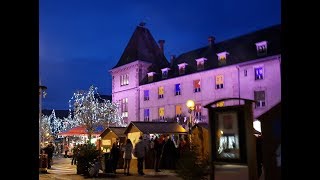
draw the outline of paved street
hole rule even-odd
[[[71,164],[71,158],[54,158],[52,168],[48,170],[48,174],[39,174],[39,179],[42,180],[53,180],[51,179],[58,180],[97,180],[110,179],[110,177],[89,178],[85,178],[81,175],[76,175],[76,166]],[[221,166],[216,166],[216,173],[215,180],[248,180],[248,170],[246,166],[230,165],[225,165]],[[146,175],[140,177],[135,170],[131,171],[132,176],[126,176],[122,174],[123,170],[118,168],[118,174],[113,179],[128,179],[126,180],[132,179],[137,180],[141,179],[146,180],[150,179],[155,180],[165,179],[174,180],[181,180],[182,178],[176,176],[176,175],[173,171],[165,170],[161,172],[155,172],[151,169],[147,169],[144,171]]]

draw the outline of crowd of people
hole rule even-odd
[[[137,158],[137,167],[139,175],[144,175],[143,168],[144,170],[144,164],[148,163],[148,167],[153,166],[155,172],[160,172],[160,169],[174,169],[176,161],[180,155],[183,150],[189,147],[186,139],[179,137],[178,140],[173,140],[170,135],[162,135],[158,136],[154,135],[149,139],[144,139],[143,136],[140,136],[139,140],[134,146],[130,139],[127,139],[124,144],[120,144],[119,139],[114,142],[110,151],[110,164],[111,172],[115,173],[119,163],[119,159],[123,157],[123,167],[125,175],[131,175],[130,170],[130,164],[133,156]],[[70,151],[72,155],[71,165],[76,165],[79,157],[79,153],[82,145],[73,146],[72,150],[68,145],[65,145],[63,149],[64,151],[64,157],[69,157]],[[55,151],[55,147],[51,141],[46,147],[42,149],[43,153],[48,154],[48,168],[51,168],[52,161],[52,157]]]
[[[152,136],[150,139],[151,140],[145,139],[141,136],[139,137],[139,141],[136,143],[134,148],[130,139],[127,139],[125,144],[121,146],[118,140],[114,142],[111,149],[110,156],[112,164],[112,172],[116,173],[118,162],[121,155],[121,150],[123,153],[124,165],[123,167],[125,175],[130,175],[130,164],[132,157],[132,155],[137,158],[137,169],[139,175],[144,175],[143,169],[144,169],[143,165],[147,163],[149,167],[153,166],[155,172],[160,172],[160,169],[175,169],[176,162],[183,152],[185,150],[189,148],[188,141],[182,137],[178,138],[176,141],[172,139],[172,136],[168,135]]]

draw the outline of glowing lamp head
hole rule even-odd
[[[195,110],[194,109],[195,104],[193,100],[189,100],[186,102],[186,106],[191,110]]]

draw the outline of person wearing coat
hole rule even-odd
[[[124,148],[124,156],[123,154],[124,162],[124,174],[128,176],[132,174],[129,173],[131,158],[132,160],[132,153],[133,147],[132,143],[130,139],[127,139],[126,142],[126,144]]]
[[[135,146],[134,152],[134,156],[137,157],[138,163],[137,162],[138,174],[140,175],[144,175],[143,168],[143,164],[146,153],[148,149],[148,148],[143,140],[143,138],[144,137],[140,136],[139,141]]]

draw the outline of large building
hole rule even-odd
[[[281,65],[280,24],[217,43],[213,36],[208,37],[208,45],[182,54],[178,56],[171,55],[169,62],[164,55],[164,40],[159,40],[158,44],[143,23],[136,27],[136,28],[123,53],[117,64],[109,71],[112,76],[112,101],[120,103],[120,109],[125,121],[129,122],[134,121],[162,121],[177,120],[184,123],[189,115],[186,101],[190,99],[195,102],[194,118],[199,122],[208,122],[208,112],[203,106],[222,98],[233,98],[231,97],[251,99],[257,101],[254,108],[254,117],[257,117],[270,109],[281,101]],[[225,102],[220,102],[217,106],[239,105],[239,101],[227,101]]]

